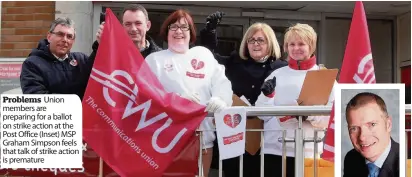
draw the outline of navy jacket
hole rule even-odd
[[[369,173],[368,167],[367,166],[365,162],[365,158],[358,152],[354,149],[353,149],[347,153],[344,160],[344,164],[343,177],[367,177]],[[379,172],[379,177],[399,177],[399,159],[400,161],[399,152],[399,143],[395,142],[392,138],[391,140],[391,147],[390,151]]]
[[[158,46],[155,42],[150,36],[146,36],[146,38],[149,42],[150,43],[149,47],[145,49],[145,50],[141,52],[141,55],[144,57],[142,58],[146,58],[149,54],[163,50],[162,48]],[[90,55],[90,60],[94,60],[97,54],[98,49],[99,45],[100,44],[96,41],[94,41],[94,43],[92,45],[92,50],[93,50],[91,54]]]
[[[77,94],[82,100],[93,65],[94,60],[89,60],[86,54],[78,52],[70,52],[67,59],[62,62],[56,59],[52,53],[50,52],[47,39],[43,39],[39,43],[37,48],[33,49],[28,58],[23,62],[20,79],[22,90],[24,94]]]

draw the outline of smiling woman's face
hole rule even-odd
[[[288,55],[292,58],[296,60],[305,60],[310,58],[310,48],[308,44],[298,36],[292,36],[289,40],[287,44],[287,49]]]
[[[185,18],[181,18],[177,21],[169,25],[168,38],[168,48],[173,51],[179,53],[184,53],[189,49],[190,35],[190,28],[188,23],[186,19]]]

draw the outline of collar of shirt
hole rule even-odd
[[[140,49],[140,52],[142,52],[148,48],[150,47],[150,43],[147,39],[146,41],[146,46],[145,47]]]
[[[60,58],[53,54],[54,57],[58,60],[62,62],[63,61],[68,58],[68,54],[67,54],[62,58]]]
[[[384,162],[389,154],[391,147],[391,141],[390,139],[389,144],[384,151],[380,156],[375,162],[373,162],[377,167],[382,168]],[[366,164],[371,163],[373,163],[365,159],[366,163]]]

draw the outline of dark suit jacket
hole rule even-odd
[[[347,153],[345,157],[344,164],[344,166],[343,177],[368,177],[369,172],[367,166],[365,162],[365,158],[358,152],[354,149],[353,149]],[[379,172],[379,177],[399,177],[399,143],[395,142],[392,138],[391,140],[391,148],[389,153],[382,167]]]

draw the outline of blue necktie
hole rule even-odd
[[[379,173],[379,167],[378,167],[373,163],[368,163],[367,165],[369,170],[369,173],[368,177],[378,177]]]

